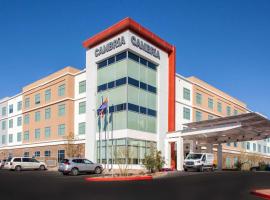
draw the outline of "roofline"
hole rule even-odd
[[[15,95],[10,97],[4,97],[4,98],[0,100],[0,104],[15,98],[23,94],[21,93],[19,93]]]
[[[138,23],[129,17],[126,18],[113,25],[101,32],[88,39],[83,42],[83,46],[88,49],[97,45],[121,33],[127,30],[130,30],[142,37],[165,52],[170,53],[172,52],[174,47],[149,30]]]

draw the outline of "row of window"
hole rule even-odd
[[[156,93],[156,87],[149,85],[143,82],[141,82],[135,79],[129,77],[125,77],[114,81],[112,81],[108,83],[103,84],[97,87],[97,91],[100,92],[104,91],[108,89],[112,89],[119,86],[123,85],[127,83],[130,85],[134,86],[153,93]]]
[[[109,66],[110,65],[127,58],[137,62],[151,69],[156,70],[157,66],[157,65],[137,55],[133,53],[128,51],[127,53],[126,51],[119,54],[116,54],[116,55],[109,58],[98,63],[97,64],[98,69]]]
[[[65,158],[65,150],[58,150],[58,156],[57,154],[58,159],[58,163],[59,162]],[[43,157],[51,157],[51,151],[49,150],[45,150],[43,155],[45,156]],[[39,151],[35,151],[33,156],[35,157],[39,157],[41,156],[41,152]],[[28,152],[24,152],[23,156],[26,157],[30,157],[30,153]]]
[[[249,150],[253,150],[255,152],[257,152],[270,153],[270,147],[264,146],[263,147],[263,152],[262,149],[262,145],[260,144],[253,143],[253,147],[252,145],[253,148],[251,149],[251,145],[250,142],[247,142],[246,145],[246,149]]]
[[[120,104],[111,106],[109,106],[109,113],[118,112],[122,111],[127,110],[140,113],[143,114],[155,117],[157,114],[157,112],[155,110],[143,107],[144,106],[139,106],[134,104],[128,103],[124,103]]]
[[[198,93],[196,93],[196,104],[201,105],[202,103],[202,94]],[[208,108],[212,110],[214,109],[214,100],[212,98],[208,98]],[[221,113],[222,113],[222,104],[221,102],[217,102],[217,111]],[[232,112],[231,114],[231,108],[230,106],[226,106],[226,110],[227,116],[231,116]],[[233,113],[234,115],[238,115],[238,110],[234,109]]]
[[[81,135],[85,134],[85,122],[82,122],[78,124],[78,134]],[[60,136],[65,135],[65,124],[62,124],[58,125],[58,135]],[[44,137],[46,138],[50,138],[51,134],[51,127],[45,127],[44,130]],[[41,134],[41,130],[39,127],[37,130],[36,128],[34,132],[35,138],[36,140],[40,139]],[[8,141],[9,143],[13,143],[14,141],[14,136],[13,134],[9,134],[8,137]],[[23,133],[19,132],[17,134],[17,142],[21,142],[22,140],[22,134]],[[29,131],[25,131],[24,134],[24,140],[27,141],[29,140]],[[6,144],[6,135],[2,135],[2,144]]]
[[[2,107],[1,110],[1,116],[4,117],[7,115],[7,107]],[[8,113],[11,114],[14,112],[14,105],[12,104],[11,103],[8,107]],[[22,101],[18,101],[20,102],[17,102],[17,111],[21,111],[22,109]]]
[[[9,128],[13,128],[14,127],[14,123],[12,122],[15,120],[11,119],[8,121],[8,126]],[[22,124],[22,117],[17,117],[17,125],[19,128]],[[1,128],[2,130],[6,130],[6,122],[4,119],[1,123]]]
[[[195,113],[195,120],[196,122],[201,121],[203,120],[202,113],[203,112],[197,111]],[[209,120],[216,118],[212,115],[208,115],[208,120]]]

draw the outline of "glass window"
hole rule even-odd
[[[65,84],[58,86],[58,96],[64,96],[65,94]]]
[[[227,146],[231,146],[231,143],[227,142],[229,143],[226,143]]]
[[[13,113],[13,104],[9,105],[9,112],[10,114]]]
[[[116,87],[122,85],[126,84],[126,77],[116,80]]]
[[[147,60],[143,59],[145,58],[140,58],[140,64],[147,66]]]
[[[22,101],[18,101],[20,102],[17,102],[17,111],[20,111],[22,108]]]
[[[59,162],[65,158],[65,150],[58,150],[58,162]]]
[[[107,65],[107,60],[105,60],[97,64],[98,65],[98,69],[101,68],[108,66]]]
[[[196,93],[196,104],[201,104],[202,102],[202,95],[200,93]]]
[[[114,88],[115,86],[115,81],[112,81],[108,83],[108,89]]]
[[[208,120],[210,120],[214,118],[214,116],[210,115],[208,115]]]
[[[238,115],[238,110],[234,109],[234,115]]]
[[[18,117],[17,120],[17,126],[21,126],[22,124],[22,117]]]
[[[222,110],[222,105],[219,101],[217,104],[217,108],[218,112],[220,112],[221,114]]]
[[[40,139],[40,129],[35,129],[35,139]]]
[[[213,99],[209,98],[208,99],[208,108],[213,109],[214,106]]]
[[[60,104],[62,105],[58,105],[58,116],[64,116],[65,114],[65,104]]]
[[[29,141],[29,131],[25,131],[24,134],[24,141]]]
[[[35,121],[38,122],[40,121],[40,111],[36,111],[38,112],[35,112]]]
[[[154,70],[156,70],[157,66],[156,64],[149,62],[148,63],[148,67]]]
[[[45,111],[45,119],[50,119],[51,117],[51,108],[46,108]]]
[[[80,102],[79,105],[79,114],[83,114],[86,113],[86,102],[84,101],[82,102]]]
[[[86,91],[86,81],[85,80],[80,82],[79,83],[79,94],[87,92]]]
[[[29,108],[30,106],[30,98],[28,97],[29,98],[25,98],[24,108],[25,106],[25,108]]]
[[[51,155],[51,151],[50,150],[46,150],[45,152],[44,150],[44,156],[46,157],[50,157]]]
[[[258,144],[258,152],[261,152],[261,144]]]
[[[29,152],[24,152],[24,157],[29,157]]]
[[[262,153],[266,153],[266,146],[264,146],[264,152]]]
[[[198,111],[196,111],[196,121],[201,121],[202,119],[202,113]]]
[[[142,82],[140,82],[140,88],[146,90],[147,90],[147,84],[146,84]]]
[[[13,134],[9,134],[9,143],[12,143],[13,141]]]
[[[2,144],[6,144],[6,135],[2,135]]]
[[[250,150],[250,142],[247,142],[247,150]]]
[[[122,52],[124,53],[121,53],[117,55],[116,56],[116,61],[120,61],[121,60],[126,59],[127,55],[127,52]]]
[[[9,128],[13,128],[13,119],[10,119],[9,122]]]
[[[185,107],[183,109],[183,118],[189,120],[190,120],[190,109]]]
[[[85,134],[85,122],[81,122],[80,124],[79,122],[79,130],[78,131],[79,135],[84,134]]]
[[[156,115],[156,111],[151,109],[148,109],[148,115],[153,116],[155,117]]]
[[[108,65],[113,64],[115,61],[115,56],[114,56],[108,59]]]
[[[2,130],[5,130],[6,128],[6,121],[2,121]]]
[[[139,62],[139,56],[136,55],[130,52],[128,52],[128,58],[137,62]]]
[[[51,128],[49,127],[45,127],[45,131],[44,129],[45,134],[45,138],[49,138],[51,134]]]
[[[227,106],[227,116],[230,116],[231,114],[231,107]]]
[[[141,106],[140,109],[140,113],[145,114],[147,114],[147,109],[146,108]]]
[[[190,99],[190,90],[186,88],[183,88],[183,97],[184,99],[189,101]]]
[[[149,92],[156,93],[156,87],[154,87],[150,85],[148,85],[148,88],[147,88]]]
[[[253,143],[253,151],[256,151],[256,145],[257,147],[256,143]]]
[[[29,119],[30,121],[29,117],[30,118],[29,114],[25,114],[27,115],[24,115],[24,124],[29,124]]]
[[[35,103],[36,105],[41,103],[40,100],[40,94],[36,94],[35,97]]]
[[[45,101],[47,102],[51,100],[51,89],[47,89],[45,92]]]
[[[65,124],[62,124],[58,125],[58,135],[61,136],[65,135]]]
[[[6,107],[2,107],[2,116],[5,116],[6,114]]]
[[[40,151],[35,151],[34,156],[36,157],[40,157]]]
[[[238,143],[236,142],[234,142],[234,147],[237,147],[238,145]]]
[[[139,112],[139,106],[138,106],[134,104],[128,103],[128,110],[132,111]]]
[[[139,87],[139,81],[135,79],[128,77],[128,84],[132,85],[136,87]]]
[[[17,142],[21,142],[22,140],[22,134],[23,133],[19,132],[17,134]]]

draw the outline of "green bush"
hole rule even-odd
[[[152,147],[151,147],[149,155],[145,155],[145,160],[144,158],[143,164],[147,170],[151,173],[153,173],[161,170],[165,163],[164,159],[162,158],[161,151],[158,151]]]

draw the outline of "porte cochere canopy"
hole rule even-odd
[[[253,113],[249,113],[233,116],[219,118],[190,123],[185,124],[185,130],[177,131],[168,135],[169,138],[182,136],[181,137],[186,140],[195,140],[202,144],[216,144],[232,142],[236,142],[258,140],[262,140],[270,137],[270,121],[265,117],[257,113],[251,112]]]

